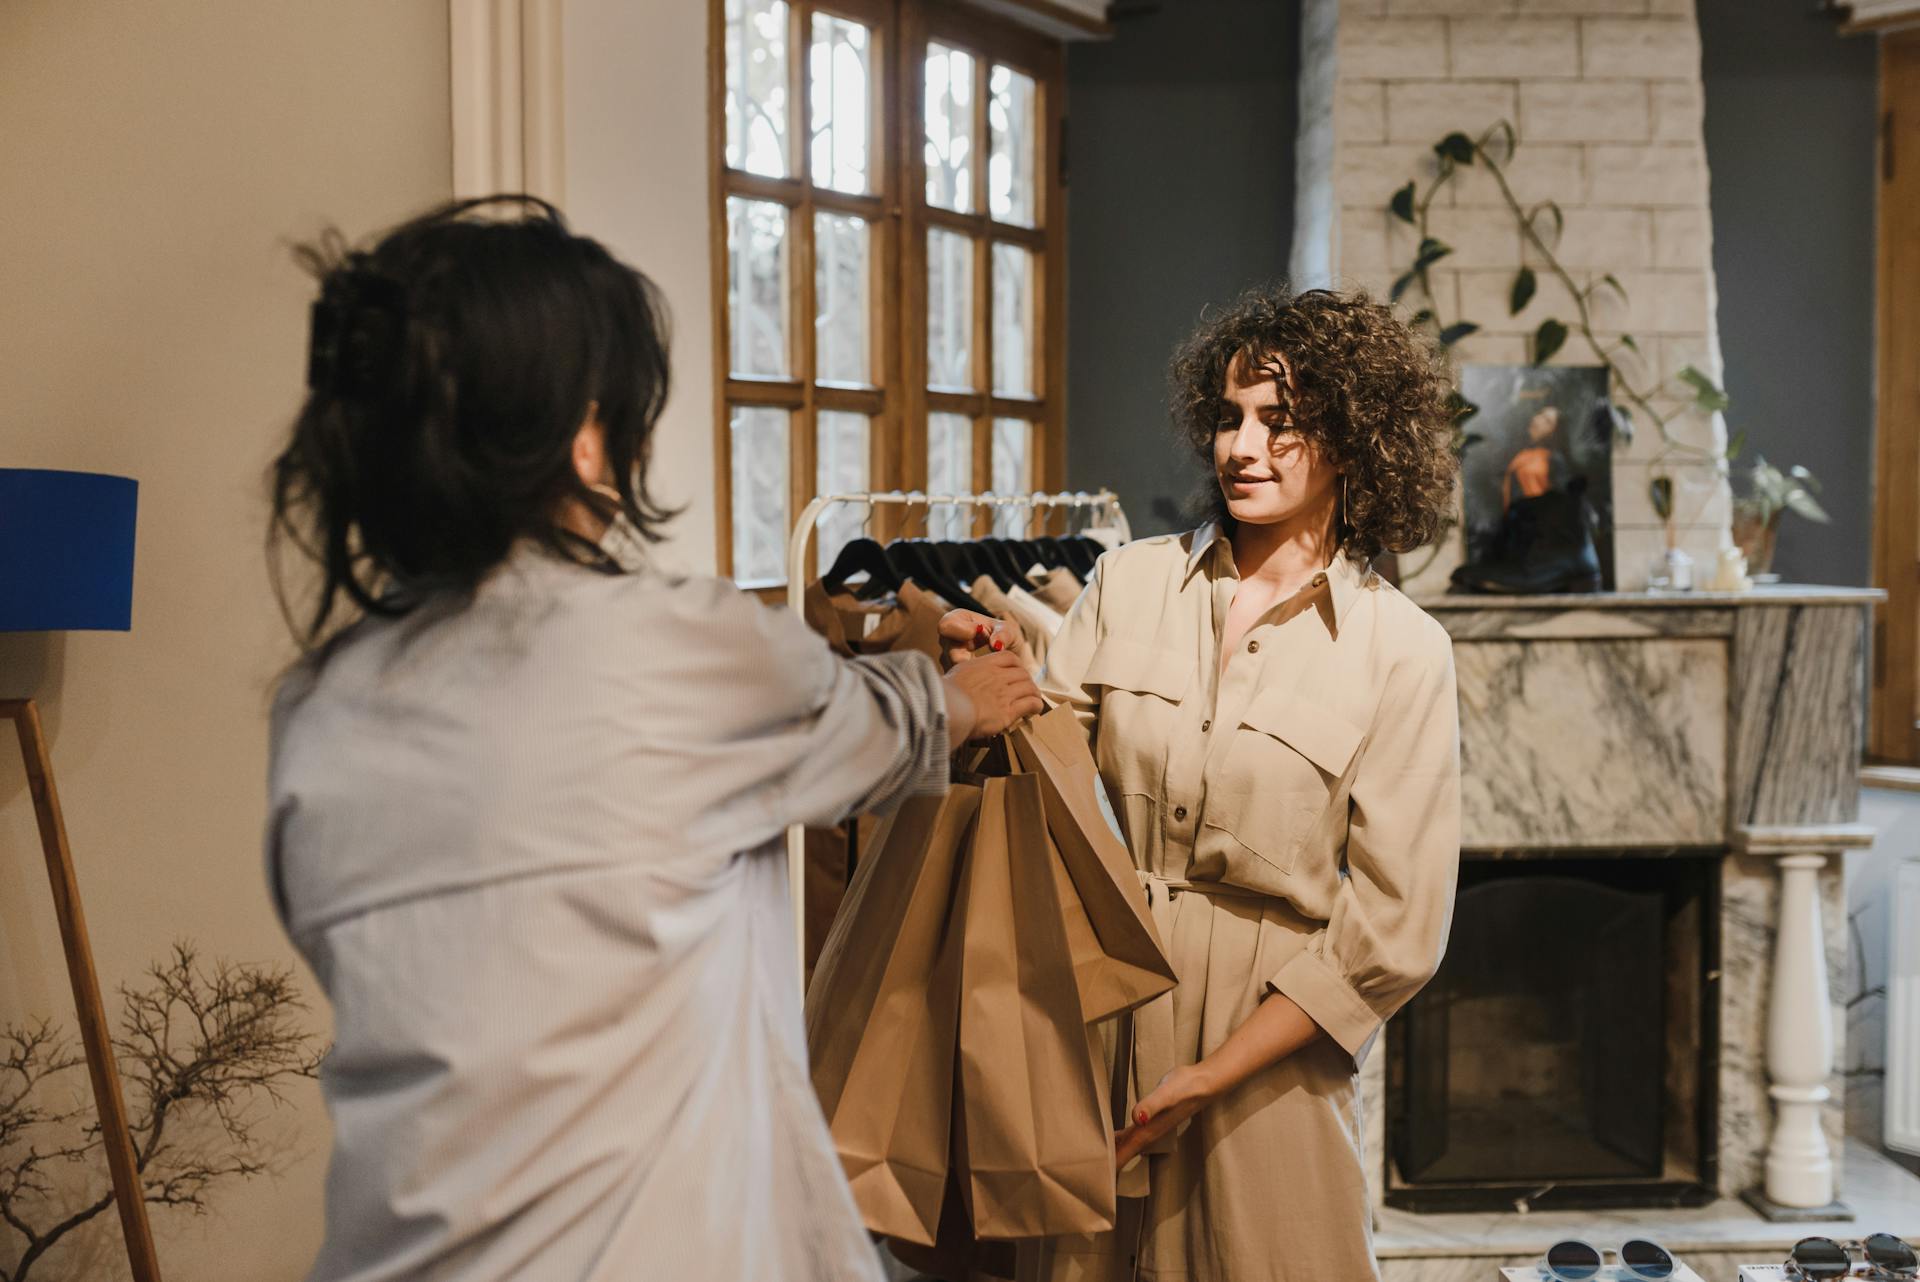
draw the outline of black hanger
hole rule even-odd
[[[934,592],[953,606],[985,614],[991,614],[968,593],[966,589],[938,558],[928,540],[897,540],[887,545],[886,554],[895,570],[913,580],[924,589]]]
[[[1044,536],[1033,541],[1036,560],[1046,569],[1071,568],[1060,539],[1052,536]]]
[[[889,559],[886,549],[872,538],[862,537],[850,541],[841,549],[832,566],[820,579],[832,591],[842,590],[847,579],[863,571],[869,577],[861,590],[869,596],[898,591],[901,585],[901,577]]]
[[[1107,549],[1096,540],[1083,536],[1075,536],[1064,541],[1064,548],[1067,554],[1070,567],[1083,585],[1091,580],[1096,560]]]
[[[1018,543],[997,537],[981,541],[980,546],[986,573],[1003,592],[1009,588],[1024,582],[1023,566],[1019,559]]]

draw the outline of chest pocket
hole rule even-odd
[[[1284,874],[1294,874],[1304,851],[1314,855],[1316,863],[1334,861],[1344,839],[1344,801],[1364,732],[1324,704],[1291,690],[1272,690],[1256,698],[1247,709],[1209,785],[1206,825],[1224,830],[1240,846]]]
[[[1166,753],[1172,738],[1174,717],[1195,676],[1191,657],[1132,641],[1109,637],[1099,643],[1088,665],[1082,684],[1090,691],[1099,688],[1100,708],[1095,744],[1096,758],[1108,787],[1123,795],[1158,797],[1162,792]]]

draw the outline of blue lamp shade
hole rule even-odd
[[[129,478],[65,471],[0,468],[0,631],[130,630],[138,482]]]

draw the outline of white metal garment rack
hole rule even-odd
[[[876,506],[926,507],[930,516],[933,507],[1002,508],[1025,508],[1029,523],[1039,510],[1093,511],[1105,517],[1117,531],[1121,542],[1130,541],[1130,526],[1117,495],[1105,488],[1092,492],[1087,491],[1021,494],[969,493],[939,494],[911,491],[834,494],[815,498],[804,510],[790,535],[787,548],[788,604],[798,616],[803,613],[805,586],[809,578],[807,557],[820,514],[832,507],[853,504],[863,505],[869,513]],[[796,824],[787,829],[790,887],[802,984],[805,979],[805,827]]]

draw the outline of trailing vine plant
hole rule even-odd
[[[1393,283],[1389,296],[1396,303],[1417,289],[1419,306],[1410,323],[1431,332],[1446,349],[1483,328],[1471,319],[1446,317],[1431,286],[1430,271],[1455,251],[1430,232],[1429,219],[1434,200],[1464,168],[1475,165],[1488,174],[1546,274],[1563,288],[1573,308],[1571,325],[1551,316],[1540,322],[1529,339],[1529,363],[1541,366],[1562,350],[1571,336],[1578,335],[1607,374],[1615,433],[1623,442],[1632,442],[1637,417],[1652,425],[1662,442],[1653,459],[1648,498],[1672,537],[1676,518],[1674,470],[1704,466],[1723,479],[1743,446],[1743,434],[1735,434],[1721,451],[1678,440],[1670,426],[1687,409],[1710,415],[1727,409],[1729,398],[1711,378],[1690,364],[1675,376],[1690,392],[1665,412],[1653,402],[1658,387],[1640,384],[1620,362],[1623,352],[1642,357],[1635,337],[1625,333],[1609,344],[1594,327],[1594,309],[1604,290],[1613,292],[1624,305],[1628,290],[1611,272],[1584,286],[1561,263],[1556,251],[1564,230],[1564,213],[1553,199],[1524,205],[1515,194],[1506,173],[1519,143],[1513,125],[1502,119],[1475,139],[1455,130],[1432,145],[1437,161],[1436,175],[1423,186],[1415,179],[1393,192],[1387,207],[1393,216],[1417,230],[1419,241],[1412,261]],[[1533,301],[1540,287],[1539,276],[1522,258],[1508,292],[1509,315],[1518,315]],[[1480,409],[1455,391],[1456,450],[1463,451],[1480,438],[1463,426]]]

